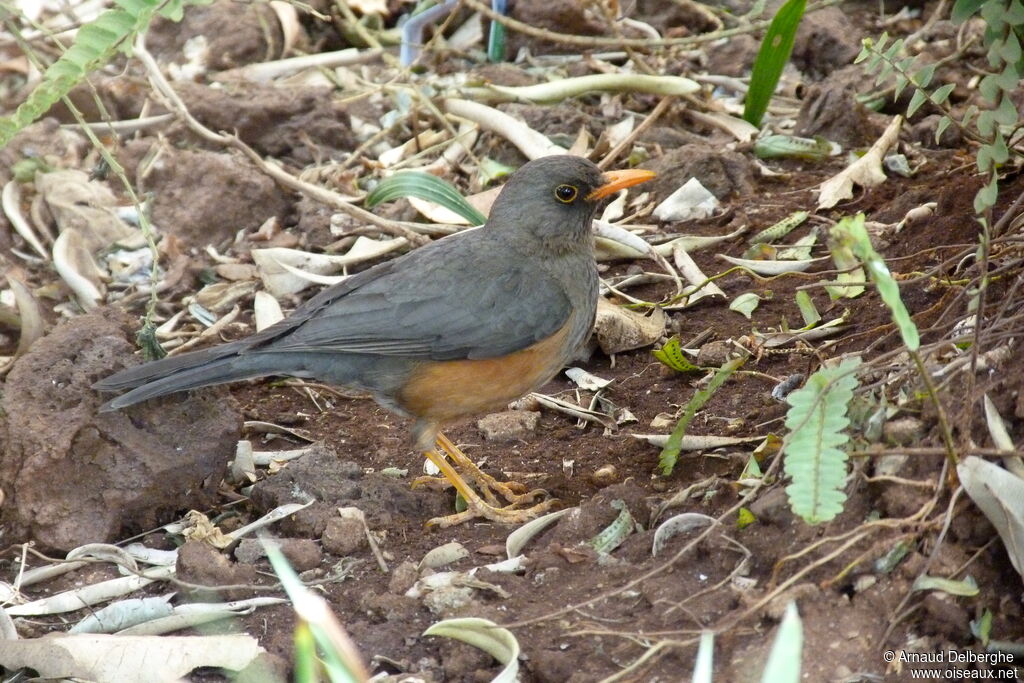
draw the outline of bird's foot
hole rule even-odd
[[[531,507],[521,508],[513,504],[503,507],[495,507],[485,502],[478,497],[466,500],[468,507],[465,511],[431,519],[425,524],[429,528],[445,528],[460,524],[475,519],[484,519],[501,524],[516,525],[529,521],[547,512],[557,504],[557,499],[549,499]]]
[[[461,468],[465,477],[475,483],[485,502],[493,507],[500,507],[508,505],[519,506],[530,503],[546,494],[543,489],[530,490],[526,485],[514,481],[502,482],[473,466]],[[452,482],[444,476],[422,476],[415,479],[412,483],[412,488],[417,489],[421,488],[434,491],[444,491],[453,486]]]

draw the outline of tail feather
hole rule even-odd
[[[267,375],[268,371],[263,369],[249,357],[239,357],[233,343],[221,346],[167,358],[123,370],[95,383],[92,388],[106,392],[131,390],[108,401],[99,408],[101,412],[112,411],[153,398],[181,391]]]

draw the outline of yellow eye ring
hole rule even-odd
[[[557,200],[567,204],[572,202],[578,197],[578,189],[572,185],[562,184],[555,188],[554,193]]]

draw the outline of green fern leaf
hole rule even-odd
[[[847,453],[840,448],[850,439],[844,430],[848,427],[847,409],[857,385],[854,371],[860,363],[860,358],[847,358],[837,367],[823,368],[811,375],[804,387],[789,394],[786,399],[790,406],[785,423],[790,432],[783,452],[785,471],[793,481],[786,489],[792,511],[809,523],[817,523],[831,520],[842,511],[846,498],[843,488],[845,484]]]
[[[118,50],[131,44],[138,32],[147,27],[159,5],[159,0],[119,0],[117,4],[123,9],[110,9],[104,12],[93,21],[82,26],[76,35],[74,44],[44,72],[41,82],[11,116],[0,117],[0,148],[4,145],[20,130],[43,115],[91,71],[108,61]]]

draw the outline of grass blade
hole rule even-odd
[[[805,10],[806,0],[788,0],[778,11],[772,21],[763,40],[753,67],[751,81],[745,103],[743,118],[750,123],[759,127],[782,72],[791,54],[796,32]]]

